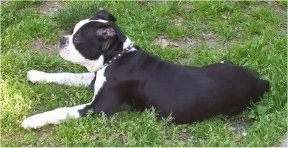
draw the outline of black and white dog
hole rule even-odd
[[[163,117],[172,116],[175,123],[188,123],[210,117],[218,114],[231,115],[238,113],[246,108],[253,102],[259,101],[265,91],[268,91],[269,87],[268,81],[262,80],[247,70],[228,61],[201,67],[194,67],[177,65],[161,60],[154,56],[147,53],[136,46],[134,46],[130,39],[117,27],[115,17],[104,10],[100,10],[93,18],[83,20],[76,24],[72,34],[60,38],[60,56],[64,59],[84,66],[88,69],[89,73],[74,74],[72,73],[48,73],[32,70],[27,73],[28,81],[35,82],[54,83],[75,86],[85,86],[94,85],[94,94],[90,103],[69,107],[63,107],[29,117],[22,122],[22,127],[27,128],[39,128],[47,124],[57,124],[71,118],[78,118],[87,115],[88,110],[94,113],[104,112],[109,116],[120,111],[125,106],[129,106],[133,109],[141,111],[147,108],[154,107],[158,116]]]

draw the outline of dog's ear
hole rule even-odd
[[[121,30],[117,25],[117,24],[113,22],[108,22],[110,23],[101,23],[101,26],[98,27],[96,31],[96,35],[100,37],[103,37],[105,39],[110,38],[116,36],[123,42],[125,42],[127,38]]]
[[[91,18],[91,20],[95,20],[100,19],[110,21],[114,21],[115,23],[116,19],[112,14],[111,14],[105,10],[101,10],[97,12],[95,16]]]
[[[116,34],[116,32],[114,28],[110,26],[104,26],[106,27],[101,27],[96,30],[96,35],[99,36],[104,37],[102,38],[106,39],[110,37],[114,37]]]

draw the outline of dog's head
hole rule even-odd
[[[59,45],[60,52],[60,56],[64,59],[71,62],[79,64],[86,67],[90,72],[94,72],[98,70],[106,62],[125,48],[127,48],[131,43],[128,37],[126,37],[116,24],[116,20],[114,16],[104,10],[100,10],[94,17],[80,21],[75,26],[72,34],[61,37]]]

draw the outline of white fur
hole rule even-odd
[[[104,57],[103,55],[99,55],[101,56],[96,60],[88,60],[86,59],[84,64],[83,64],[87,69],[89,72],[94,72],[100,69],[104,64]]]
[[[89,104],[81,104],[83,105],[79,105],[72,107],[64,107],[60,108],[50,111],[34,115],[27,118],[22,122],[21,126],[26,129],[30,129],[30,128],[34,129],[39,128],[47,124],[58,124],[70,118],[71,118],[75,119],[80,117],[79,110],[84,108],[84,107]]]
[[[34,83],[39,82],[46,82],[47,80],[47,73],[40,71],[35,70],[31,70],[27,72],[27,78],[30,82]]]
[[[225,63],[225,61],[221,61],[220,63]]]
[[[96,20],[92,20],[86,19],[77,23],[74,28],[73,33],[74,34],[66,36],[64,37],[68,38],[68,44],[62,49],[60,49],[60,56],[64,59],[73,63],[79,64],[85,67],[86,67],[89,72],[94,72],[96,71],[103,66],[104,62],[104,58],[102,54],[97,60],[93,60],[85,59],[82,55],[75,47],[72,40],[73,39],[73,35],[84,25],[90,22],[97,21],[95,22],[108,23],[108,21],[100,19]]]
[[[71,36],[65,36],[69,38],[69,42],[67,46],[66,46],[62,49],[60,49],[60,56],[64,59],[73,63],[79,64],[85,67],[86,67],[89,72],[95,72],[100,69],[101,69],[104,64],[104,57],[102,54],[98,59],[94,60],[90,60],[85,58],[84,57],[75,47],[72,41],[72,37],[74,36],[69,35]],[[132,41],[127,37],[126,41],[123,44],[123,50],[132,44]],[[134,47],[127,52],[137,51],[136,50]]]
[[[106,81],[106,77],[104,76],[105,70],[107,66],[103,67],[104,63],[104,56],[102,55],[96,60],[89,60],[84,58],[75,47],[72,41],[73,36],[81,27],[87,23],[92,21],[96,21],[104,23],[109,22],[105,20],[90,20],[86,19],[81,21],[77,23],[73,31],[73,34],[69,36],[65,36],[68,38],[68,44],[62,49],[60,49],[60,56],[64,59],[71,62],[85,66],[89,72],[96,72],[97,70],[96,78],[94,86],[94,94],[92,100],[93,103],[93,100],[101,89]],[[80,118],[79,110],[83,109],[86,106],[90,103],[71,107],[64,107],[60,108],[50,111],[38,114],[27,118],[22,122],[21,126],[26,129],[33,128],[39,128],[47,124],[58,124],[70,118]],[[88,86],[94,77],[93,73],[76,74],[68,73],[48,73],[32,70],[27,73],[27,78],[32,82],[42,82],[72,85],[83,85]],[[131,40],[127,36],[127,40],[124,43],[123,50],[132,44]],[[128,52],[137,50],[135,48],[131,48]]]
[[[82,54],[76,49],[73,43],[72,38],[73,36],[71,35],[69,36],[65,36],[67,37],[69,41],[68,40],[68,45],[66,46],[62,49],[60,49],[60,56],[64,59],[73,63],[79,64],[85,67],[86,67],[89,72],[94,72],[98,70],[102,65],[103,67],[104,61],[104,57],[102,54],[98,59],[94,60],[91,60],[84,58]]]
[[[132,44],[132,42],[129,38],[129,37],[126,36],[126,40],[123,44],[123,49],[127,48],[128,46]]]
[[[132,41],[130,40],[128,36],[126,36],[126,40],[123,44],[123,49],[127,48],[129,46],[133,45]],[[133,47],[133,48],[128,51],[128,52],[135,51],[136,51],[136,48]]]
[[[88,86],[91,82],[93,79],[95,75],[94,73],[81,73],[77,74],[71,73],[47,73],[40,71],[35,70],[31,70],[27,72],[27,76],[28,80],[34,83],[36,82],[51,83],[62,84],[72,86]]]
[[[68,42],[66,44],[63,48],[60,48],[60,56],[64,59],[71,62],[79,64],[85,60],[85,59],[79,52],[75,47],[72,40],[73,36],[71,35],[67,35],[69,36],[65,36],[65,38],[68,38]]]
[[[92,20],[86,19],[77,23],[74,28],[73,33],[74,34],[66,36],[64,37],[68,38],[68,44],[66,45],[61,49],[60,50],[60,56],[64,59],[73,63],[79,64],[85,67],[86,67],[89,72],[95,72],[101,68],[104,64],[104,57],[102,54],[98,59],[94,60],[90,60],[83,57],[83,56],[75,47],[72,40],[73,39],[73,35],[84,25],[90,22],[96,21],[97,22],[106,23],[109,21],[98,19],[100,20]],[[127,37],[126,41],[123,44],[123,50],[132,44],[132,41]],[[133,48],[128,51],[128,52],[137,50],[134,48]]]
[[[75,118],[80,118],[79,110],[90,104],[90,103],[86,104],[85,104],[72,107],[64,107],[60,108],[50,111],[34,115],[25,119],[22,123],[21,126],[26,129],[30,129],[30,128],[34,129],[39,128],[47,124],[58,124],[70,118],[76,119]],[[74,75],[79,78],[79,76],[81,77],[81,75],[75,75],[68,73],[63,73],[59,75],[55,74],[51,74],[39,71],[31,70],[32,71],[28,72],[30,76],[31,76],[39,74],[41,75],[41,78],[37,80],[35,79],[34,78],[34,82],[39,82],[38,80],[49,82],[52,80],[59,83],[59,84],[63,82],[60,78],[55,78],[58,76],[63,78],[67,78],[70,80],[71,76],[73,80]],[[96,76],[96,80],[94,84],[94,93],[91,104],[93,102],[96,96],[106,81],[106,77],[104,75],[106,67],[104,67],[98,71]],[[88,77],[93,79],[91,73],[84,74]],[[42,75],[46,75],[44,76],[42,78]],[[78,82],[76,83],[80,83],[82,82]],[[77,81],[79,80],[74,79]],[[67,84],[66,82],[63,83]]]
[[[85,19],[80,21],[75,25],[75,26],[73,30],[73,34],[74,34],[84,25],[90,22],[96,21],[94,22],[108,23],[108,22],[109,21],[100,19],[96,20],[93,20]]]
[[[94,85],[94,94],[92,99],[92,103],[94,98],[95,99],[96,96],[106,81],[106,77],[104,75],[106,67],[103,67],[103,68],[98,71],[97,70],[96,79]]]

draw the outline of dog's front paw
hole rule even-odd
[[[46,117],[42,115],[44,114],[36,114],[38,115],[31,116],[27,118],[22,122],[21,126],[25,129],[36,129],[41,127],[47,124],[48,122],[47,118],[44,118]]]
[[[49,111],[42,113],[31,116],[27,118],[22,122],[21,126],[26,129],[35,129],[45,126],[43,125],[52,124],[58,124],[64,121],[70,117],[69,115],[69,111],[71,111],[65,107],[64,108],[60,108],[50,111]],[[75,118],[75,113],[71,115],[72,119],[74,114],[74,118]],[[77,112],[78,113],[78,109]],[[78,114],[76,116],[77,117]]]
[[[44,82],[46,81],[46,77],[47,73],[40,71],[35,70],[31,70],[27,72],[27,79],[33,83],[38,82]]]

